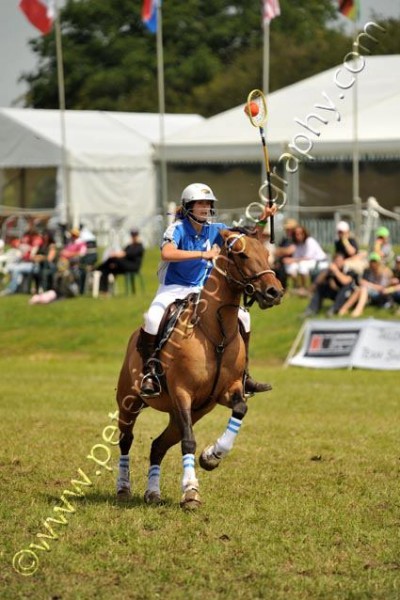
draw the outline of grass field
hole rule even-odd
[[[216,471],[208,473],[198,469],[203,506],[197,513],[184,513],[179,507],[181,470],[180,447],[173,448],[163,463],[162,489],[166,504],[157,508],[143,505],[150,442],[165,426],[166,416],[148,409],[139,417],[132,453],[133,502],[123,507],[114,501],[115,473],[105,467],[117,464],[118,450],[101,437],[115,410],[114,390],[129,333],[138,325],[154,291],[156,252],[148,252],[145,263],[146,292],[136,297],[83,298],[30,308],[24,295],[0,299],[0,432],[0,497],[1,503],[0,598],[65,599],[237,599],[400,599],[399,372],[325,371],[281,367],[301,323],[299,316],[307,301],[290,297],[279,307],[267,312],[253,310],[252,373],[273,383],[273,392],[249,400],[250,407],[233,451]],[[230,411],[218,408],[195,427],[199,450],[223,433]],[[81,486],[83,497],[65,495],[64,490],[73,490],[72,478],[84,481],[82,471],[93,485]],[[49,516],[59,521],[50,523],[57,540],[44,525]],[[35,573],[25,576],[20,573],[31,566]],[[107,463],[103,468],[89,457]]]

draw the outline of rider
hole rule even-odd
[[[209,218],[214,215],[214,203],[218,200],[209,186],[201,183],[194,183],[187,186],[182,192],[181,205],[176,214],[175,220],[165,231],[161,247],[161,255],[162,261],[158,273],[160,284],[155,297],[145,317],[144,327],[140,331],[137,347],[142,359],[144,376],[141,385],[142,396],[157,396],[160,392],[160,387],[152,364],[149,360],[155,352],[158,329],[166,308],[175,300],[185,298],[192,293],[199,293],[212,268],[211,260],[218,256],[223,240],[218,231],[229,228],[224,223],[209,223]],[[270,384],[256,382],[247,373],[248,352],[250,333],[250,313],[246,310],[240,307],[239,318],[242,325],[240,329],[246,349],[245,393],[255,393],[271,390]],[[267,218],[276,212],[276,208],[266,207],[260,221],[264,226]]]

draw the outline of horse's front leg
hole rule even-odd
[[[232,404],[232,414],[228,422],[226,430],[217,440],[214,444],[210,445],[204,449],[200,456],[199,463],[202,468],[209,471],[218,467],[221,461],[230,451],[233,447],[236,437],[240,429],[243,419],[246,414],[248,407],[241,393],[237,391],[233,393],[231,400]]]
[[[196,443],[193,431],[193,426],[191,412],[190,408],[186,408],[180,407],[175,414],[179,426],[181,430],[182,438],[181,445],[183,466],[182,487],[183,494],[180,503],[180,507],[188,509],[195,509],[199,507],[201,503],[199,492],[198,493],[199,485],[195,471],[195,461]]]

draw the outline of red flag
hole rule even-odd
[[[280,6],[278,0],[263,0],[263,24],[269,24],[272,19],[280,15]]]
[[[47,34],[51,31],[55,15],[53,0],[20,0],[19,7],[33,26],[37,28],[42,34]]]

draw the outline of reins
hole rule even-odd
[[[232,261],[242,280],[238,280],[227,270],[221,269],[217,264],[218,256],[214,260],[214,266],[218,272],[224,276],[228,283],[232,283],[243,289],[244,305],[246,308],[251,306],[255,300],[255,293],[256,291],[252,282],[257,280],[265,274],[271,274],[275,275],[275,272],[271,269],[266,269],[251,276],[247,276],[245,275],[235,259],[235,254],[237,254],[244,250],[244,249],[235,252],[233,248],[236,242],[240,240],[244,237],[244,234],[232,236],[233,240],[229,243],[226,242],[228,258]]]

